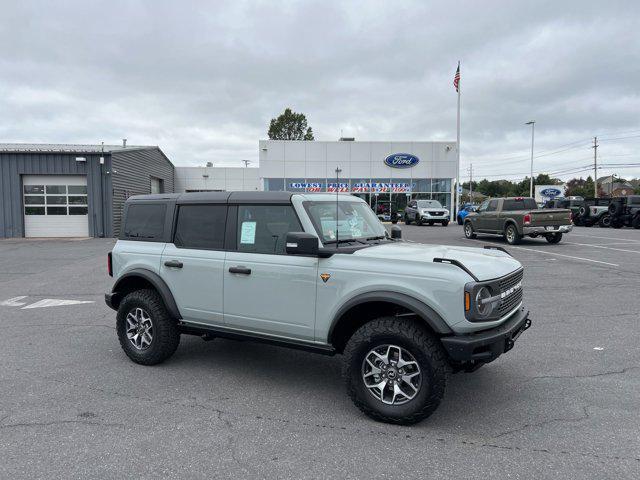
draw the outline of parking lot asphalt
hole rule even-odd
[[[161,366],[145,367],[131,363],[120,349],[114,329],[115,313],[104,305],[103,294],[112,285],[104,264],[114,240],[0,240],[0,478],[458,478],[638,478],[640,467],[640,230],[577,228],[558,245],[528,239],[516,248],[493,236],[467,241],[458,225],[428,227],[402,226],[405,240],[480,247],[493,243],[505,247],[525,266],[524,293],[534,326],[520,337],[513,350],[474,373],[452,375],[444,401],[434,415],[416,426],[402,427],[377,423],[362,415],[346,396],[340,373],[341,356],[328,357],[272,346],[215,339],[212,343],[184,335],[177,353]]]

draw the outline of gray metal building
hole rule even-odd
[[[81,237],[85,236],[102,237],[119,236],[124,201],[131,195],[151,193],[174,192],[174,165],[157,146],[39,144],[0,144],[0,237]]]

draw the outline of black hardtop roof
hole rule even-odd
[[[172,201],[178,204],[209,203],[226,203],[231,204],[242,203],[265,204],[290,204],[293,193],[289,192],[266,192],[258,191],[254,192],[240,191],[235,192],[199,192],[177,193],[138,195],[127,198],[128,203],[141,202]]]

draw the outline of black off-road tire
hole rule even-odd
[[[445,352],[438,339],[425,328],[414,320],[402,320],[395,317],[381,317],[370,322],[359,328],[348,341],[344,353],[343,374],[349,396],[357,407],[368,416],[378,421],[395,424],[407,425],[416,423],[428,417],[436,410],[444,396],[446,385],[451,369]],[[373,395],[366,387],[362,378],[362,366],[365,357],[374,347],[387,344],[399,346],[409,352],[417,360],[422,376],[420,389],[415,397],[404,404],[396,405],[385,404]]]
[[[416,215],[416,217],[415,221],[417,226],[421,226],[423,225],[422,218],[420,215]]]
[[[640,229],[640,213],[636,213],[631,223],[631,226],[635,229]]]
[[[465,236],[468,239],[475,239],[477,236],[473,229],[473,227],[470,221],[466,221],[463,228]]]
[[[411,220],[409,220],[409,218],[407,214],[405,214],[404,217],[404,221],[405,225],[409,225],[411,224]]]
[[[611,217],[609,214],[605,214],[600,217],[600,218],[598,222],[599,227],[602,228],[609,228],[611,225]]]
[[[173,355],[180,343],[180,333],[177,326],[177,321],[169,315],[160,296],[156,291],[148,289],[133,291],[125,296],[121,302],[118,309],[116,330],[122,348],[127,356],[136,363],[143,365],[152,365],[159,364]],[[145,350],[137,350],[131,343],[126,335],[126,318],[129,312],[137,308],[141,308],[149,314],[153,327],[153,335],[151,343]]]
[[[561,233],[556,233],[552,234],[546,235],[546,239],[548,243],[552,244],[556,244],[560,242],[562,238],[563,234]]]
[[[513,224],[509,224],[505,229],[504,237],[508,244],[512,245],[516,245],[521,243],[522,237],[518,232],[516,226]]]
[[[448,227],[449,221],[447,220],[442,222],[442,226],[446,227],[447,225]]]
[[[624,225],[623,221],[621,219],[614,217],[611,220],[611,225],[610,223],[611,228],[618,229],[622,228]]]

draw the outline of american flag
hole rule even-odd
[[[459,92],[460,72],[460,65],[459,63],[454,77],[454,79],[453,84],[456,90],[456,92]]]

